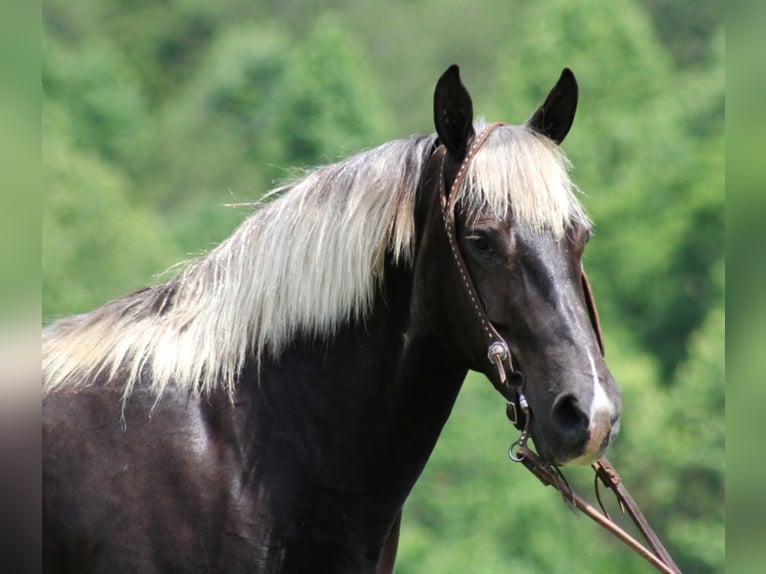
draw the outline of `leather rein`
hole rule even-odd
[[[521,432],[519,438],[511,444],[508,455],[515,462],[520,462],[545,485],[556,488],[569,506],[580,510],[631,548],[661,572],[668,574],[680,574],[680,570],[648,523],[615,470],[604,456],[591,465],[595,472],[596,495],[601,508],[601,512],[572,490],[559,467],[545,460],[527,446],[531,413],[524,391],[525,381],[523,374],[515,369],[508,345],[489,320],[457,243],[455,213],[458,193],[465,182],[471,162],[493,131],[505,123],[492,123],[475,136],[462,162],[447,195],[444,169],[447,153],[443,150],[439,178],[439,192],[442,217],[450,248],[465,291],[480,325],[487,349],[487,357],[497,372],[497,380],[492,380],[493,385],[507,400],[507,417]],[[648,544],[647,548],[612,520],[602,504],[598,488],[599,482],[614,492],[622,512],[627,512]],[[602,353],[604,353],[604,343],[595,302],[584,268],[582,274],[582,285],[590,319]]]

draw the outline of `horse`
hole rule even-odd
[[[573,72],[566,68],[544,102],[524,125],[490,124],[474,117],[472,100],[454,64],[439,77],[434,94],[435,134],[421,134],[383,144],[311,171],[272,192],[227,240],[182,268],[167,282],[126,295],[87,313],[59,320],[43,330],[43,563],[46,572],[383,573],[393,570],[403,505],[427,462],[469,370],[481,372],[514,405],[539,454],[554,465],[585,464],[599,458],[619,430],[621,393],[603,358],[581,260],[592,225],[579,200],[561,144],[573,123],[579,93]]]

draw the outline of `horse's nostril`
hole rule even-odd
[[[580,440],[588,433],[589,423],[588,417],[580,407],[578,399],[573,395],[568,394],[561,396],[555,401],[552,412],[552,421],[557,431],[566,439],[573,442]]]

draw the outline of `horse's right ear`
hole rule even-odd
[[[458,66],[453,64],[443,74],[438,80],[434,94],[434,121],[437,134],[453,158],[460,163],[465,156],[469,142],[474,134],[473,125],[473,110],[471,97],[460,79]]]

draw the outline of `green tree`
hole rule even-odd
[[[672,398],[670,418],[666,421],[669,434],[664,440],[668,446],[662,467],[668,469],[673,477],[672,506],[675,510],[667,519],[666,528],[671,542],[679,549],[680,557],[689,572],[722,572],[724,568],[725,541],[724,502],[724,444],[725,420],[723,416],[725,403],[725,379],[724,346],[725,324],[723,303],[712,310],[691,341],[689,357],[679,370]]]
[[[157,140],[146,156],[146,165],[151,175],[147,195],[167,209],[191,198],[219,196],[228,188],[236,200],[254,199],[263,192],[270,173],[264,173],[281,155],[274,117],[284,74],[290,63],[286,55],[290,40],[279,27],[259,26],[231,28],[214,43],[196,73],[174,103],[160,114]]]
[[[66,46],[82,54],[87,53],[87,48],[96,39],[102,46],[106,43],[123,56],[126,64],[137,78],[152,108],[158,108],[173,98],[199,64],[224,16],[243,3],[237,2],[227,7],[198,0],[170,0],[163,2],[148,2],[144,0],[102,2],[91,0],[83,0],[74,4],[63,0],[47,0],[43,14],[46,29]]]
[[[128,181],[96,155],[77,149],[68,135],[76,122],[58,104],[47,102],[44,109],[43,187],[42,228],[43,321],[49,321],[63,315],[86,311],[123,293],[130,288],[138,288],[154,282],[155,275],[168,267],[178,255],[155,215],[130,198]]]
[[[675,0],[642,0],[642,4],[647,7],[659,36],[672,54],[675,61],[679,66],[703,66],[711,56],[711,40],[724,19],[725,4],[724,0],[706,0],[691,2],[679,2]]]
[[[43,92],[48,100],[66,109],[71,127],[69,131],[72,142],[81,149],[98,154],[103,160],[121,165],[126,172],[131,170],[137,151],[148,145],[152,135],[148,109],[138,80],[109,42],[97,39],[82,43],[76,49],[65,46],[50,32],[45,39],[43,54]]]
[[[161,116],[157,143],[145,156],[145,173],[157,174],[146,183],[145,193],[160,203],[185,250],[197,251],[225,237],[243,216],[242,210],[221,210],[221,203],[246,203],[257,199],[278,181],[290,177],[292,169],[325,163],[367,147],[382,143],[386,117],[385,104],[377,97],[374,81],[365,73],[368,68],[363,51],[351,33],[340,28],[331,16],[318,19],[308,37],[296,39],[278,25],[232,27],[215,42],[199,71],[175,104]]]
[[[334,15],[328,14],[319,17],[305,41],[297,44],[291,54],[291,63],[283,80],[282,101],[278,111],[278,136],[283,142],[284,160],[293,165],[313,165],[337,160],[339,156],[355,153],[362,149],[382,143],[385,139],[389,115],[379,93],[375,78],[369,73],[370,67],[363,47],[354,35],[342,26]]]

